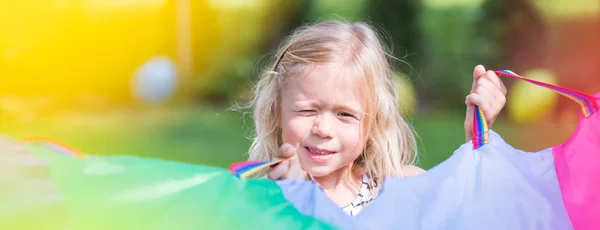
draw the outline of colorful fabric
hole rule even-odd
[[[509,71],[497,71],[499,75],[523,80],[552,89],[574,100],[582,106],[579,127],[565,143],[536,152],[528,152],[513,148],[485,124],[485,118],[478,108],[475,112],[474,139],[460,146],[448,159],[419,176],[407,178],[387,177],[380,182],[377,197],[355,215],[349,215],[329,198],[314,180],[283,180],[274,182],[266,179],[249,179],[248,175],[278,162],[245,162],[233,164],[230,170],[205,166],[128,156],[100,156],[88,157],[72,153],[66,148],[39,139],[30,146],[36,157],[46,163],[48,172],[35,180],[52,182],[56,199],[44,199],[65,209],[67,213],[53,216],[64,221],[64,226],[55,229],[179,229],[424,229],[459,229],[463,230],[486,229],[562,229],[593,230],[600,229],[600,118],[598,111],[600,93],[593,96],[523,78]],[[12,196],[0,196],[0,203],[8,205],[7,199],[16,199],[27,203],[10,204],[14,207],[34,207],[43,201],[32,200],[32,193],[22,192],[29,187],[15,185],[26,184],[34,180],[25,173],[14,169],[10,175],[15,183],[3,188],[2,192]],[[26,219],[11,222],[14,212],[0,212],[0,228],[5,229],[22,229]],[[49,212],[37,212],[31,208],[19,208],[18,213],[31,219],[30,223],[49,217]],[[10,169],[30,166],[25,163],[11,162]],[[15,224],[8,227],[4,223]]]
[[[174,229],[181,230],[216,229],[336,229],[322,221],[300,213],[284,197],[279,186],[267,179],[243,180],[222,168],[130,156],[110,156],[76,157],[59,153],[47,147],[47,142],[43,141],[31,144],[32,151],[50,167],[50,178],[55,184],[64,200],[61,204],[68,208],[68,217],[63,219],[59,229],[106,230],[125,230],[136,229],[153,230]],[[19,225],[1,229],[25,229]]]

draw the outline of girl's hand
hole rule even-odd
[[[506,101],[506,97],[505,96],[507,91],[505,86],[498,76],[492,71],[486,71],[482,64],[475,67],[473,74],[473,81],[472,88],[469,95],[466,98],[465,102],[467,106],[466,117],[464,125],[465,127],[466,140],[468,141],[472,139],[473,119],[475,105],[479,106],[482,110],[485,116],[487,123],[490,128],[505,105]]]
[[[302,167],[296,154],[297,148],[289,144],[285,144],[280,147],[278,154],[278,159],[286,159],[268,170],[268,178],[272,180],[294,179],[301,180],[308,180],[308,175],[306,171]]]

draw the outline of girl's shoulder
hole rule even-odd
[[[417,176],[425,172],[426,170],[414,165],[404,165],[402,168],[402,172],[405,177],[408,177]]]

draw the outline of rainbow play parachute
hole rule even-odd
[[[538,229],[584,230],[600,229],[600,117],[599,113],[600,93],[593,96],[523,78],[509,71],[496,71],[499,75],[521,79],[553,90],[576,101],[582,108],[578,128],[565,143],[536,152],[527,152],[513,148],[486,125],[480,109],[476,110],[473,140],[460,146],[450,158],[420,176],[405,178],[386,177],[378,198],[355,217],[350,217],[334,204],[313,181],[286,180],[274,182],[264,179],[245,179],[245,175],[278,162],[246,162],[232,165],[231,172],[225,169],[129,156],[89,156],[77,157],[61,154],[63,148],[50,148],[46,142],[36,142],[28,146],[35,156],[8,155],[8,151],[2,151],[2,161],[20,158],[11,162],[10,186],[3,187],[3,203],[11,204],[0,208],[0,229],[14,229],[34,226],[57,229],[309,229]]]

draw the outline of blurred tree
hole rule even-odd
[[[546,67],[545,65],[547,54],[547,42],[545,38],[547,35],[547,27],[540,13],[531,0],[507,0],[503,1],[491,0],[486,0],[482,5],[481,10],[476,19],[475,29],[476,33],[473,34],[474,44],[481,49],[474,50],[475,59],[494,68],[508,68],[514,71],[519,72],[527,71],[530,67]]]
[[[447,109],[453,109],[460,110],[464,109],[464,98],[470,90],[472,75],[472,68],[477,63],[473,57],[473,50],[480,48],[473,45],[472,34],[475,33],[474,29],[475,15],[478,10],[476,6],[462,6],[454,6],[436,7],[430,6],[424,7],[419,22],[423,30],[423,34],[421,46],[424,59],[422,77],[423,84],[420,89],[422,97],[432,106]]]
[[[390,41],[385,41],[392,47],[394,56],[402,59],[406,59],[409,64],[417,69],[419,64],[418,59],[411,60],[411,55],[420,53],[421,30],[417,22],[422,5],[421,1],[413,0],[404,1],[388,0],[372,0],[369,6],[369,16],[373,24],[377,25],[381,31],[379,32],[384,32],[386,37]],[[406,74],[410,73],[412,68],[404,68],[401,66],[396,66],[402,69],[402,72]]]
[[[504,53],[504,49],[506,37],[504,37],[506,29],[506,22],[507,12],[505,9],[508,5],[506,1],[486,0],[482,5],[480,13],[477,15],[477,19],[475,25],[475,29],[476,33],[473,34],[474,43],[479,49],[474,50],[474,58],[485,65],[498,66]]]
[[[400,1],[392,0],[374,0],[370,2],[368,10],[372,23],[378,26],[380,31],[384,33],[387,45],[391,46],[394,56],[406,61],[406,64],[396,63],[396,69],[400,71],[412,80],[416,80],[420,67],[420,61],[419,57],[421,36],[422,36],[418,22],[419,14],[422,6],[421,1],[415,0]]]
[[[414,86],[419,83],[417,80],[420,75],[421,63],[419,52],[421,52],[420,48],[421,34],[420,28],[417,22],[421,8],[421,2],[416,0],[399,1],[391,0],[371,0],[369,6],[368,11],[371,22],[383,37],[385,44],[390,48],[392,53],[398,60],[392,62],[397,73],[397,86],[399,91],[400,103],[404,114],[410,117],[414,116],[418,109],[418,95]]]
[[[333,0],[309,0],[309,9],[306,16],[312,21],[322,21],[332,19],[339,19],[346,20],[352,22],[360,20],[363,20],[366,15],[368,6],[370,5],[372,1],[364,0],[347,0],[343,1]]]
[[[423,9],[419,22],[423,32],[422,50],[425,62],[423,71],[424,81],[421,94],[431,101],[433,105],[449,109],[464,110],[464,98],[470,90],[472,79],[472,68],[478,64],[483,64],[488,69],[502,69],[507,68],[519,71],[518,63],[512,62],[507,50],[511,50],[515,55],[515,49],[509,47],[519,46],[543,47],[543,43],[537,43],[524,34],[543,33],[543,28],[535,11],[532,10],[530,1],[512,0],[503,1],[493,0],[486,0],[469,3],[457,1],[456,5],[447,3],[437,5],[435,1],[430,1]],[[543,60],[544,51],[517,55],[535,56],[538,64]]]

